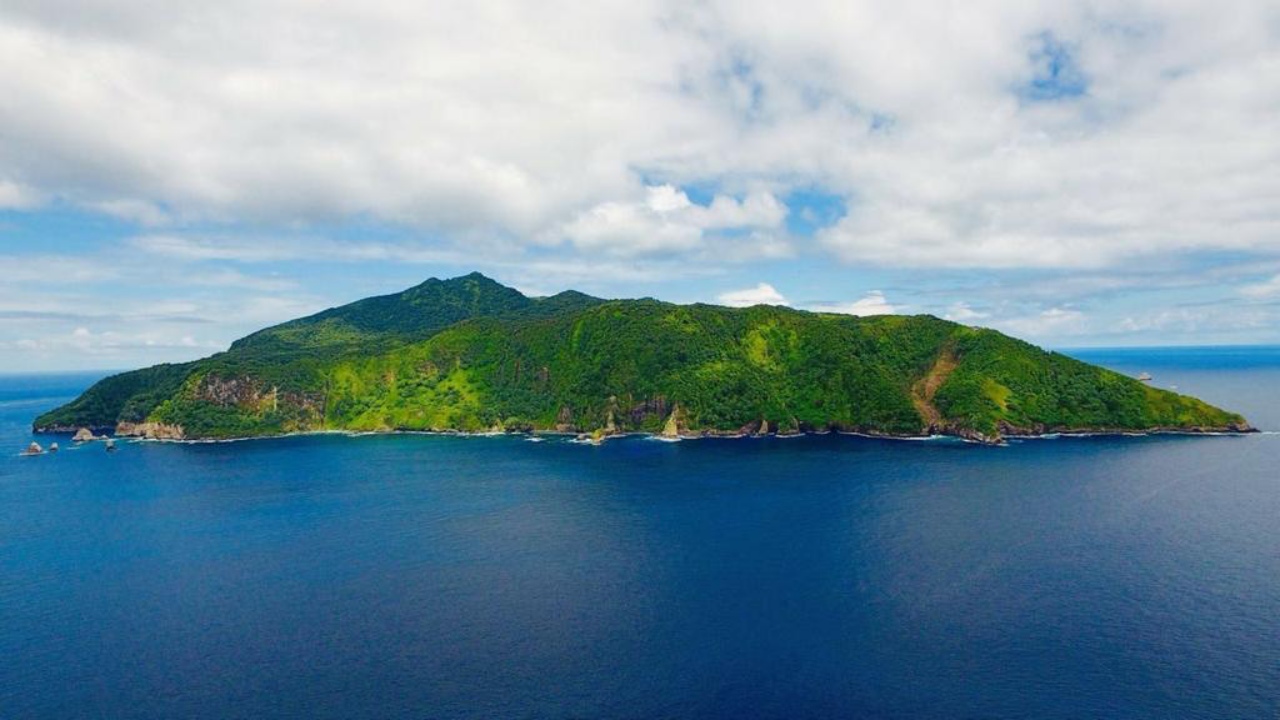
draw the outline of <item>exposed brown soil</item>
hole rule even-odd
[[[932,402],[938,390],[945,382],[959,362],[950,346],[946,346],[942,350],[930,370],[913,385],[911,391],[912,402],[924,421],[928,432],[942,429],[942,415]]]

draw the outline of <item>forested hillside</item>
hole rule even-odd
[[[1004,435],[1080,431],[1242,431],[1249,427],[1240,416],[985,329],[975,329],[927,316],[850,317],[767,306],[739,309],[707,305],[675,305],[648,299],[606,301],[574,292],[533,299],[476,273],[451,280],[432,280],[399,294],[368,299],[255,333],[214,357],[183,365],[166,365],[107,378],[74,402],[36,419],[36,430],[109,429],[125,434],[188,438],[244,437],[319,430],[560,431],[604,435],[636,431],[687,435],[838,430],[890,435],[951,434],[993,441]]]

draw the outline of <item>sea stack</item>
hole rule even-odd
[[[667,421],[661,434],[662,437],[670,439],[679,439],[681,435],[681,430],[680,407],[676,403]]]
[[[73,442],[78,443],[92,442],[98,439],[90,429],[82,427],[75,434],[73,438]]]

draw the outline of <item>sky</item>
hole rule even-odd
[[[3,0],[0,20],[0,371],[120,369],[207,356],[255,329],[347,302],[477,270],[534,296],[571,288],[605,297],[655,297],[675,302],[764,303],[851,314],[924,313],[998,329],[1047,347],[1280,343],[1280,5],[1272,0],[1219,0],[790,2],[626,0],[621,2],[188,0]]]

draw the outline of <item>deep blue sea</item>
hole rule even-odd
[[[208,445],[133,443],[110,455],[97,444],[37,458],[19,458],[33,416],[76,395],[92,376],[0,378],[0,634],[0,718],[1274,718],[1280,715],[1280,435],[1029,440],[994,449],[949,441],[883,441],[839,436],[669,443],[629,438],[598,447],[506,437],[322,436]],[[1266,431],[1280,430],[1280,348],[1074,352],[1237,410]]]

